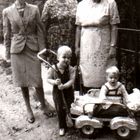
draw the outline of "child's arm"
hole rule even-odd
[[[54,73],[55,71],[51,68],[49,68],[47,76],[47,80],[49,84],[54,85],[60,85],[61,84],[61,80],[59,79],[54,79]]]
[[[48,79],[48,83],[52,84],[53,85],[60,85],[61,84],[61,80],[59,79],[54,80],[52,79]]]
[[[107,99],[106,98],[107,89],[105,85],[104,84],[101,88],[99,95],[99,99],[103,100]]]
[[[75,71],[76,73],[75,68],[71,67],[70,67],[69,71],[70,75],[70,80],[64,84],[64,87],[65,89],[70,87],[73,86],[75,79]]]

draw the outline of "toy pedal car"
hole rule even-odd
[[[76,115],[78,116],[75,119],[75,127],[81,131],[84,136],[92,138],[96,133],[100,129],[106,126],[110,128],[115,134],[115,136],[119,139],[117,140],[123,139],[125,140],[130,138],[135,131],[136,133],[138,125],[135,119],[134,114],[131,110],[127,108],[124,104],[107,101],[103,102],[101,102],[96,98],[92,97],[91,96],[91,100],[93,98],[93,102],[90,100],[87,100],[91,103],[84,103],[83,101],[79,102],[80,104],[81,102],[84,104],[80,113],[80,109],[78,110],[78,101],[76,100],[73,104],[71,108],[71,114]],[[93,114],[89,113],[88,110],[91,106],[95,109],[93,109]],[[83,95],[87,97],[80,97],[82,98],[82,99],[88,97],[86,96],[88,95]],[[103,107],[107,105],[107,109]]]

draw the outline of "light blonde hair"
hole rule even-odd
[[[72,55],[72,51],[71,48],[65,45],[61,46],[60,46],[57,51],[57,56],[58,58],[61,54],[65,53],[71,55]]]
[[[116,66],[112,66],[106,69],[106,73],[107,75],[111,73],[117,75],[118,77],[120,73],[118,68]]]

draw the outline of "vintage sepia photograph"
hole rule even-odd
[[[0,0],[0,140],[140,140],[140,45],[140,0]]]

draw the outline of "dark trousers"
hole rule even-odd
[[[53,91],[53,98],[55,105],[56,110],[58,118],[59,128],[67,128],[66,121],[66,113],[67,115],[66,107],[63,100],[62,94],[63,94],[67,105],[67,109],[69,110],[72,102],[74,101],[74,93],[73,91],[69,89],[61,91],[59,90],[58,89],[55,85]]]

